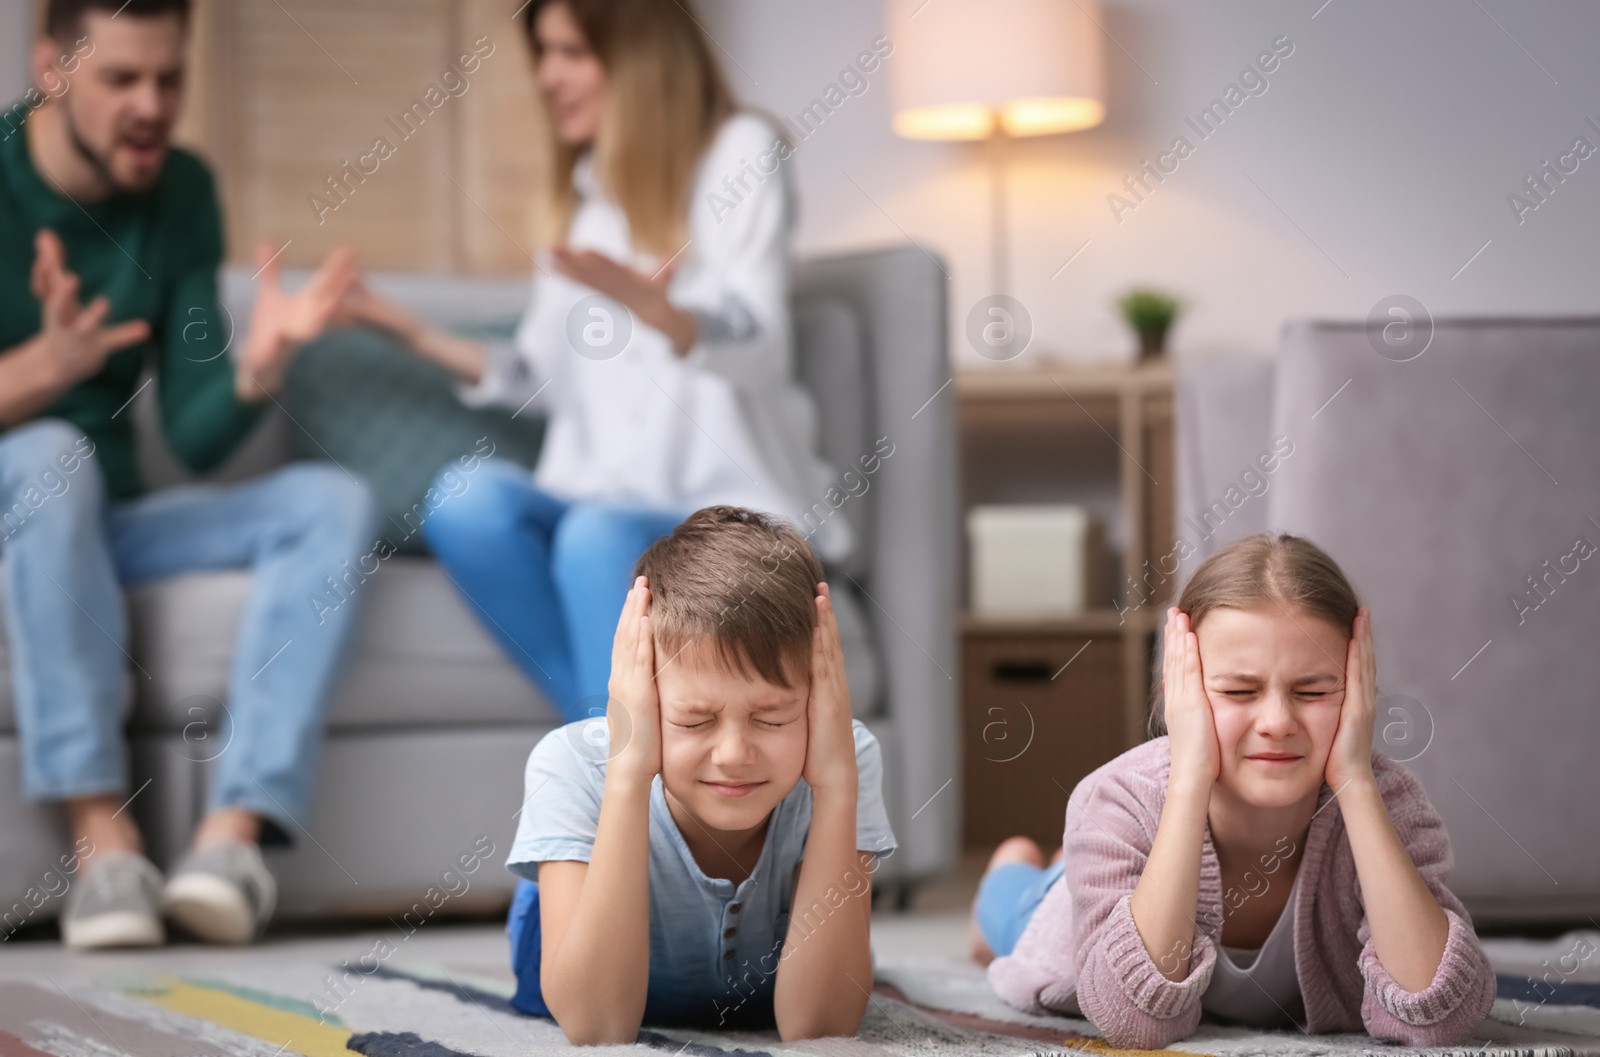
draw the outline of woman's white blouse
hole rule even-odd
[[[735,504],[779,514],[807,533],[823,558],[835,562],[848,554],[853,543],[846,519],[804,514],[823,501],[833,475],[815,454],[817,418],[810,396],[795,380],[789,307],[794,196],[787,168],[774,149],[779,135],[767,121],[743,112],[725,121],[699,165],[688,212],[688,240],[678,253],[667,296],[674,305],[697,315],[699,337],[687,356],[677,357],[664,333],[639,322],[541,260],[533,278],[531,300],[510,345],[492,346],[481,381],[457,390],[465,403],[538,407],[549,419],[534,479],[539,487],[562,498],[640,506],[685,514],[708,504]],[[573,169],[578,200],[567,242],[572,248],[595,250],[650,275],[667,260],[635,251],[625,213],[603,193],[586,152]]]

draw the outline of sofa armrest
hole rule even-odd
[[[802,262],[796,272],[795,293],[832,296],[853,305],[865,330],[870,372],[868,417],[872,439],[884,437],[895,446],[873,480],[875,498],[864,572],[857,584],[881,651],[887,696],[887,717],[900,749],[885,763],[893,789],[886,789],[899,845],[895,876],[912,879],[939,873],[953,865],[959,848],[961,785],[958,721],[957,463],[954,390],[946,336],[946,275],[941,266],[918,249],[907,247]]]

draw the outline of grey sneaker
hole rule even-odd
[[[154,946],[163,944],[165,936],[158,910],[162,879],[160,871],[148,859],[136,853],[114,850],[102,850],[90,857],[83,877],[68,891],[60,925],[65,946],[78,949]]]
[[[191,850],[175,867],[162,895],[162,908],[169,919],[197,938],[214,944],[243,944],[252,941],[271,916],[275,903],[275,882],[254,843],[234,842],[215,844]]]

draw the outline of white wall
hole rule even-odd
[[[20,95],[27,87],[27,56],[32,27],[32,10],[29,0],[0,0],[0,99],[8,102]]]
[[[1600,149],[1600,133],[1583,119],[1600,120],[1600,68],[1592,54],[1600,35],[1600,5],[1580,2],[1330,0],[1207,2],[1105,0],[1109,120],[1088,132],[1017,142],[1012,152],[1012,289],[1034,316],[1037,336],[1024,361],[1047,349],[1074,359],[1123,358],[1133,345],[1108,303],[1129,284],[1149,282],[1173,289],[1193,305],[1172,337],[1177,355],[1267,354],[1287,316],[1362,318],[1386,294],[1409,293],[1439,315],[1598,312],[1600,153],[1592,157],[1519,226],[1506,196],[1582,135]],[[906,141],[891,133],[888,69],[879,69],[865,94],[851,99],[802,144],[794,162],[802,193],[801,250],[813,253],[912,239],[945,255],[952,278],[952,342],[962,362],[983,363],[960,336],[966,313],[989,290],[988,188],[984,146]],[[736,89],[746,101],[781,115],[794,115],[886,26],[881,2],[851,0],[700,0]],[[1295,45],[1260,96],[1250,99],[1204,142],[1184,125],[1274,39],[1287,34]],[[1106,200],[1128,174],[1184,133],[1196,150],[1143,204],[1116,223]],[[1090,246],[1054,279],[1051,275],[1088,239]]]
[[[1192,306],[1172,338],[1177,355],[1266,354],[1284,318],[1303,315],[1360,319],[1386,294],[1417,296],[1436,315],[1595,312],[1599,299],[1600,155],[1592,157],[1520,225],[1505,199],[1524,179],[1584,135],[1599,148],[1600,98],[1600,5],[1579,0],[1329,0],[1104,1],[1109,118],[1088,132],[1017,142],[1011,152],[1012,289],[1035,317],[1036,337],[1023,362],[1049,351],[1075,359],[1124,358],[1133,344],[1108,302],[1132,283],[1156,283],[1183,295]],[[952,342],[962,362],[983,363],[960,337],[966,313],[989,290],[988,171],[984,146],[906,141],[892,135],[887,66],[804,142],[793,162],[802,193],[800,250],[814,253],[914,239],[945,258],[952,278]],[[796,114],[886,27],[881,0],[699,0],[741,98],[781,116]],[[1286,33],[1295,44],[1261,96],[1251,99],[1203,142],[1183,125],[1272,40]],[[1118,224],[1105,200],[1139,164],[1187,132],[1196,152]],[[9,100],[24,88],[29,0],[0,0],[0,89]],[[1052,279],[1087,238],[1088,248]]]

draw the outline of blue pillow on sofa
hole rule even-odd
[[[467,408],[454,395],[454,380],[446,370],[420,358],[387,336],[365,329],[333,330],[306,346],[296,358],[285,381],[283,404],[294,421],[290,428],[294,457],[332,460],[370,482],[379,504],[384,535],[400,553],[426,553],[426,544],[419,527],[429,511],[425,499],[431,480],[447,464],[488,453],[533,468],[544,433],[544,419],[528,410],[512,418],[515,408]],[[510,337],[515,321],[475,331],[473,337]]]

